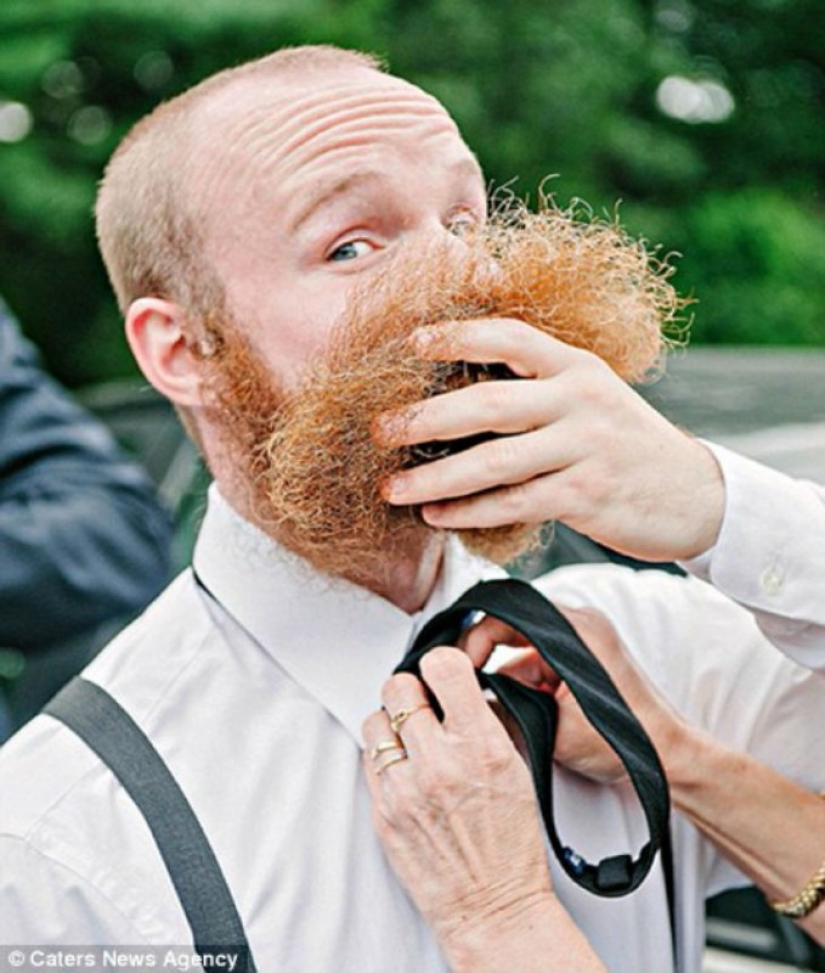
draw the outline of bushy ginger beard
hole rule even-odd
[[[537,215],[512,207],[465,241],[416,253],[404,252],[354,296],[346,316],[333,331],[324,359],[308,369],[296,394],[284,395],[264,362],[232,321],[224,322],[219,352],[212,358],[211,378],[217,416],[249,492],[251,513],[260,527],[322,571],[363,584],[376,577],[392,559],[422,551],[432,533],[413,508],[389,506],[381,497],[380,486],[389,475],[422,461],[422,448],[382,448],[372,436],[375,418],[487,376],[477,367],[427,361],[415,356],[409,337],[416,328],[448,320],[499,317],[518,318],[562,340],[598,354],[626,381],[640,381],[661,358],[664,326],[673,322],[682,304],[667,280],[671,269],[653,259],[642,244],[628,239],[617,225],[580,218],[545,205]],[[542,525],[517,525],[457,532],[468,549],[498,563],[506,563],[536,544]]]

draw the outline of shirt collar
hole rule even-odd
[[[312,694],[360,743],[363,718],[380,706],[380,690],[426,620],[456,599],[468,587],[483,577],[501,576],[500,570],[468,554],[454,538],[449,541],[437,584],[423,609],[411,616],[387,600],[349,582],[319,573],[301,558],[283,548],[241,516],[227,503],[214,485],[210,488],[208,506],[193,555],[193,565],[205,588],[294,680]]]

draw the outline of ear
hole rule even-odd
[[[202,363],[192,352],[191,337],[185,327],[185,312],[178,304],[159,298],[145,297],[133,302],[128,309],[125,325],[128,343],[145,377],[159,392],[178,406],[196,406],[202,404]]]

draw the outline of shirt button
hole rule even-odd
[[[779,594],[783,587],[784,578],[779,570],[775,566],[765,570],[760,577],[760,583],[763,591],[770,596],[775,596]]]

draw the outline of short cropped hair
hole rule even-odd
[[[382,63],[370,54],[324,45],[313,45],[281,49],[264,57],[219,72],[158,107],[129,130],[109,162],[100,185],[96,205],[97,240],[121,310],[125,312],[132,301],[142,296],[162,297],[184,305],[195,317],[202,317],[222,301],[223,284],[207,265],[201,233],[186,191],[187,175],[196,161],[191,158],[192,120],[197,108],[236,82],[258,77],[270,79],[310,75],[318,70],[364,68],[383,71]]]

